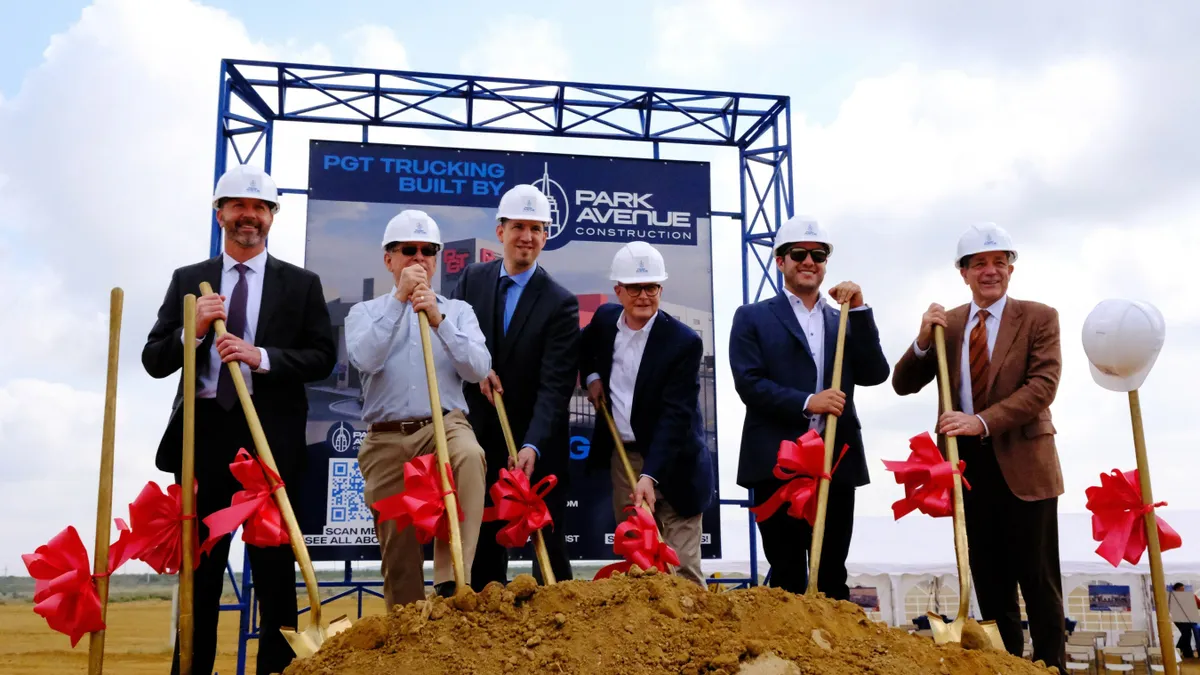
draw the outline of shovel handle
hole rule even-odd
[[[99,479],[94,554],[94,574],[99,575],[96,580],[97,591],[101,605],[101,620],[106,621],[109,583],[108,556],[110,543],[116,407],[120,336],[124,291],[118,287],[110,291],[110,322],[106,386]],[[105,639],[105,629],[90,633],[89,643],[88,674],[95,675],[102,674]]]
[[[184,518],[181,524],[182,563],[179,574],[179,606],[178,629],[180,675],[191,675],[194,648],[193,643],[193,609],[194,565],[193,532],[196,525],[192,517],[195,513],[194,470],[194,425],[196,382],[196,349],[183,349],[183,430],[181,467],[181,505]],[[195,344],[196,332],[196,296],[188,293],[183,300],[184,345]]]
[[[608,426],[625,473],[629,485],[634,489],[637,483],[637,477],[628,458],[624,445],[613,418],[607,407],[606,402],[601,398],[598,402],[598,406]],[[656,535],[661,544],[664,540],[656,522]],[[646,504],[644,500],[636,505],[640,508],[646,508]],[[668,570],[673,574],[675,569],[668,563]]]
[[[448,445],[437,382],[433,355],[428,317],[423,310],[418,314],[435,437],[437,461],[449,526],[451,562],[458,592],[463,592],[467,587],[456,496],[451,490],[451,483],[447,473],[449,465]]]
[[[824,437],[824,475],[820,478],[818,488],[818,499],[812,536],[811,549],[809,559],[810,565],[807,588],[805,594],[811,596],[817,593],[819,568],[822,554],[830,479],[825,477],[831,474],[838,417],[829,413],[826,417],[826,425]],[[845,335],[849,311],[849,303],[840,304],[839,321],[831,383],[833,389],[840,389],[843,369]]]
[[[954,506],[953,524],[959,583],[959,605],[955,623],[965,621],[969,611],[971,580],[970,581],[968,543],[966,534],[961,475],[956,472],[952,475]],[[951,395],[944,327],[934,324],[934,339],[936,351],[942,412],[953,410]],[[957,469],[959,462],[957,440],[955,436],[945,435],[948,460],[953,468]]]
[[[1153,510],[1148,510],[1144,517],[1144,524],[1147,540],[1157,622],[1164,668],[1166,675],[1177,675],[1177,666],[1174,649],[1171,645],[1172,625],[1167,604],[1165,576],[1162,565],[1160,541],[1158,535],[1157,518]],[[1138,390],[1134,389],[1128,392],[1137,465],[1143,502],[1147,507],[1154,503],[1151,487],[1151,482],[1143,428]]]
[[[510,459],[515,463],[518,457],[514,439],[511,429],[502,395],[497,391],[493,390],[493,399],[500,423]],[[536,557],[546,585],[555,584],[556,580],[550,562],[542,531],[540,528],[534,532],[534,544]]]
[[[310,607],[310,625],[321,627],[321,605],[315,571],[294,512],[285,489],[277,489],[272,492],[287,528],[291,545],[305,581]],[[232,361],[227,364],[259,457],[269,470],[278,476],[278,469],[246,385],[239,361]],[[227,333],[225,322],[217,318],[212,324],[217,338]],[[200,282],[201,295],[213,295],[213,289],[208,282]],[[267,479],[273,489],[278,484],[272,476],[268,475]]]

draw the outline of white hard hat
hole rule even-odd
[[[385,250],[389,244],[396,242],[426,242],[441,245],[440,229],[436,223],[426,212],[419,210],[404,210],[392,218],[388,223],[385,230],[382,245]]]
[[[224,198],[253,198],[262,200],[270,203],[272,213],[277,213],[279,209],[279,200],[277,186],[269,174],[262,169],[253,165],[239,164],[227,170],[218,181],[213,196],[213,208],[217,210],[219,201]]]
[[[1082,334],[1083,345],[1090,367],[1092,376],[1096,383],[1109,390],[1127,392],[1140,387],[1157,359],[1165,338],[1165,323],[1159,309],[1147,302],[1118,299],[1109,299],[1099,303],[1085,319]]]
[[[517,184],[502,195],[495,219],[533,220],[547,223],[551,222],[551,213],[549,201],[545,195],[533,185],[527,184]]]
[[[824,228],[812,216],[798,215],[786,221],[778,228],[774,242],[773,249],[778,256],[780,249],[783,245],[805,242],[823,243],[830,253],[833,247],[830,238]]]
[[[614,256],[611,267],[610,279],[623,284],[656,283],[664,281],[668,278],[663,257],[653,246],[643,241],[634,241],[626,244]]]
[[[1004,251],[1009,253],[1010,262],[1017,260],[1017,252],[1007,231],[991,222],[986,222],[973,225],[960,237],[957,247],[957,255],[955,259],[955,266],[962,268],[964,259],[977,253],[993,251]]]

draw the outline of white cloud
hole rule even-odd
[[[486,77],[508,77],[555,80],[565,79],[570,71],[571,57],[565,45],[562,26],[548,19],[519,16],[507,16],[498,20],[485,22],[489,25],[476,44],[461,57],[459,67],[464,74]]]
[[[391,28],[377,25],[361,25],[347,32],[342,38],[354,46],[351,63],[356,66],[392,70],[404,70],[410,68],[407,52],[404,46],[396,37]]]
[[[777,7],[751,0],[700,0],[656,5],[652,12],[653,38],[652,66],[667,75],[679,78],[691,84],[725,74],[739,52],[762,49],[770,46],[782,33]]]

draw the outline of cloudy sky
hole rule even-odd
[[[138,358],[173,268],[207,257],[218,66],[223,57],[772,93],[791,96],[797,209],[823,218],[839,241],[826,282],[858,281],[876,313],[889,362],[900,358],[929,302],[956,305],[969,296],[951,265],[957,236],[971,221],[994,220],[1009,229],[1021,250],[1010,294],[1051,304],[1060,310],[1065,366],[1054,413],[1066,482],[1061,511],[1082,512],[1085,490],[1103,470],[1134,468],[1127,400],[1092,384],[1079,340],[1083,320],[1099,299],[1116,296],[1150,300],[1160,307],[1169,326],[1164,350],[1141,395],[1157,498],[1171,502],[1164,514],[1199,509],[1195,380],[1200,379],[1200,304],[1194,267],[1200,259],[1200,86],[1200,45],[1193,37],[1200,6],[1186,0],[1154,3],[1154,10],[1115,0],[904,3],[864,0],[820,3],[665,0],[574,3],[231,2],[58,1],[12,4],[0,25],[0,287],[8,299],[0,345],[0,572],[23,573],[19,557],[71,523],[91,545],[103,406],[109,290],[124,289],[117,433],[115,516],[147,480],[165,478],[153,468],[153,454],[169,411],[176,380],[151,380]],[[884,516],[899,490],[878,460],[905,457],[907,438],[930,428],[936,403],[933,389],[901,400],[887,384],[858,394],[874,483],[859,494],[859,514]],[[515,137],[389,132],[371,140],[607,154],[649,153],[635,144],[564,143]],[[740,299],[736,223],[714,220],[717,351],[725,354],[728,319]],[[286,186],[304,187],[307,137],[357,138],[355,131],[314,128],[279,134],[275,173]],[[723,495],[742,496],[733,482],[742,411],[726,370],[719,381]],[[735,154],[663,147],[663,156],[714,161],[714,210],[737,209]],[[272,232],[272,252],[296,263],[304,259],[304,200],[289,196]],[[744,556],[744,533],[727,532],[728,556]]]

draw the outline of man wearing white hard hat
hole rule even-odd
[[[336,345],[320,279],[316,274],[278,259],[267,252],[265,243],[279,205],[278,189],[269,174],[256,167],[237,164],[217,181],[212,203],[223,234],[224,252],[208,260],[176,269],[142,353],[142,364],[151,377],[166,378],[182,368],[184,349],[196,350],[195,475],[198,486],[196,508],[201,542],[208,536],[203,518],[230,505],[234,494],[243,488],[228,469],[239,449],[256,450],[226,363],[238,362],[291,503],[304,499],[297,491],[305,467],[307,408],[305,384],[327,378],[335,365]],[[257,673],[280,673],[295,656],[279,629],[297,625],[297,599],[294,581],[295,559],[290,545],[264,548],[247,545],[251,570],[261,613]],[[219,605],[231,537],[225,536],[200,561],[194,576],[194,673],[211,673],[216,650]],[[182,384],[180,380],[168,425],[157,451],[156,466],[181,481],[182,415]],[[184,345],[182,309],[184,294],[200,295],[200,283],[207,281],[216,294],[196,299],[196,343]],[[217,318],[225,321],[228,333],[217,340],[212,325]],[[178,642],[173,667],[178,668]]]
[[[969,543],[970,565],[983,620],[995,620],[1008,652],[1021,656],[1024,642],[1018,599],[1018,586],[1025,601],[1034,658],[1063,670],[1066,640],[1058,544],[1057,499],[1064,489],[1050,409],[1062,373],[1058,312],[1045,304],[1008,297],[1007,289],[1018,253],[1007,231],[992,222],[969,227],[959,240],[954,263],[971,292],[971,301],[948,311],[935,302],[923,315],[918,336],[896,365],[891,383],[899,395],[915,394],[935,379],[938,366],[933,341],[933,326],[944,326],[953,410],[939,412],[936,433],[956,437],[969,488],[964,491],[965,521]]]
[[[487,376],[491,360],[475,316],[468,303],[437,295],[431,287],[442,242],[436,222],[422,210],[404,210],[388,222],[382,242],[384,264],[395,282],[389,293],[354,305],[346,317],[345,328],[348,360],[363,374],[363,420],[370,425],[357,457],[365,481],[364,496],[369,505],[404,491],[404,465],[412,459],[437,452],[418,312],[424,312],[428,318],[437,385],[442,407],[448,453],[459,504],[464,516],[460,527],[466,579],[471,580],[472,562],[483,514],[486,468],[484,455],[466,415],[469,407],[463,395],[464,383],[477,384]],[[373,508],[381,554],[385,601],[389,607],[424,600],[423,553],[412,524],[400,531],[395,520],[381,521]],[[434,584],[437,592],[448,597],[456,591],[448,541],[434,539]]]
[[[834,448],[849,448],[831,477],[817,589],[831,598],[849,600],[846,563],[852,536],[856,488],[869,482],[858,413],[854,403],[855,386],[875,386],[887,380],[889,370],[871,308],[865,304],[860,286],[847,280],[827,291],[836,304],[849,303],[840,390],[831,388],[840,311],[825,300],[820,291],[834,246],[824,227],[811,217],[797,216],[782,224],[774,240],[774,257],[785,286],[772,298],[737,308],[733,319],[729,345],[730,363],[736,389],[746,407],[737,478],[738,485],[753,491],[754,506],[763,505],[784,483],[772,475],[781,441],[794,441],[811,429],[823,434],[828,414],[838,418]],[[770,585],[803,594],[807,588],[812,529],[805,520],[794,518],[781,509],[758,524],[770,568]]]
[[[666,543],[680,555],[679,575],[705,586],[701,565],[701,529],[703,512],[712,502],[714,490],[713,460],[703,438],[703,420],[699,404],[700,389],[699,372],[704,347],[699,334],[658,307],[667,274],[662,254],[645,241],[635,241],[624,245],[613,257],[610,276],[618,302],[601,305],[582,334],[579,372],[588,389],[588,397],[598,409],[600,400],[611,402],[609,407],[638,482],[630,486],[607,425],[597,422],[588,457],[589,468],[610,469],[613,485],[613,510],[617,523],[625,520],[627,506],[644,501],[653,513]]]
[[[480,386],[466,386],[471,422],[488,459],[487,485],[494,484],[502,467],[522,471],[535,483],[548,474],[556,475],[558,483],[544,498],[555,527],[541,529],[557,582],[573,578],[562,526],[569,483],[569,403],[577,382],[579,327],[578,298],[552,278],[538,262],[553,220],[548,198],[533,185],[518,184],[502,194],[496,215],[496,236],[503,246],[503,259],[468,265],[451,295],[472,305],[492,357],[492,370]],[[475,556],[472,585],[478,592],[491,581],[508,582],[508,551],[495,539],[504,521],[484,522]],[[501,393],[518,453],[517,463],[511,463],[492,396],[493,390]],[[541,569],[534,565],[534,577],[541,581]]]

